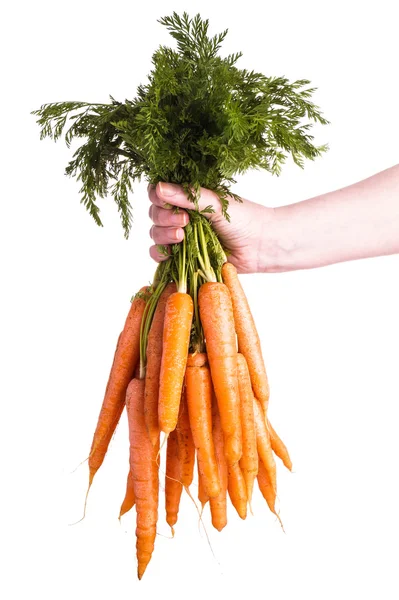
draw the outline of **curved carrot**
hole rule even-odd
[[[275,505],[276,495],[271,484],[267,471],[261,460],[259,460],[259,468],[257,477],[258,483],[259,488],[263,496],[267,503],[270,510],[278,519],[284,531],[282,522],[280,517],[275,509]]]
[[[145,389],[144,412],[145,420],[152,444],[156,445],[159,437],[158,406],[159,382],[161,365],[163,341],[163,332],[166,303],[169,296],[176,291],[176,284],[170,283],[165,288],[159,298],[152,322],[148,337],[146,353],[147,359],[145,381]]]
[[[223,433],[221,425],[220,417],[215,401],[214,405],[213,420],[213,438],[218,469],[220,485],[221,490],[218,496],[210,499],[210,505],[212,521],[212,525],[220,532],[227,524],[227,498],[228,476],[228,469],[224,451]]]
[[[182,491],[182,484],[179,480],[180,476],[180,468],[178,446],[176,429],[169,434],[167,442],[166,463],[165,488],[165,498],[166,520],[172,531],[172,535],[174,535],[174,529],[173,527],[177,521],[181,495]]]
[[[126,403],[128,416],[130,447],[130,468],[132,473],[134,492],[136,503],[136,544],[138,564],[138,578],[141,579],[151,558],[154,547],[158,514],[158,490],[159,486],[158,467],[156,462],[160,444],[154,447],[151,442],[145,425],[143,409],[144,401],[144,380],[134,379],[129,384],[126,395]]]
[[[271,444],[272,449],[276,455],[280,458],[288,470],[292,471],[292,464],[287,448],[283,442],[277,434],[269,421],[268,422],[268,426],[270,434]]]
[[[185,488],[189,488],[193,480],[195,457],[195,447],[191,430],[190,425],[186,395],[184,388],[183,389],[179,414],[176,428],[179,463],[179,479]]]
[[[200,367],[194,366],[189,366],[194,362],[189,355],[187,365],[185,378],[186,384],[186,395],[190,424],[195,447],[197,451],[198,466],[205,491],[210,498],[217,496],[220,492],[220,487],[218,471],[212,435],[212,385],[210,372],[208,366],[204,365]]]
[[[233,464],[235,465],[228,465],[228,491],[230,499],[240,518],[245,519],[247,515],[247,501],[248,503],[247,492],[245,482],[242,472],[238,463]]]
[[[103,402],[92,443],[89,458],[89,489],[97,471],[100,467],[103,461],[111,439],[118,423],[125,404],[125,396],[128,385],[133,376],[137,364],[139,360],[139,348],[140,326],[146,302],[141,296],[137,294],[132,303],[124,327],[120,335]],[[147,291],[149,287],[144,287],[140,289],[141,294]]]
[[[251,505],[252,494],[254,482],[258,471],[258,457],[253,405],[254,399],[250,378],[246,361],[242,354],[237,354],[237,360],[238,378],[241,407],[241,416],[243,443],[243,453],[239,464],[245,481],[249,505]]]
[[[257,448],[259,456],[265,467],[275,494],[277,489],[276,480],[276,466],[271,446],[270,435],[266,427],[264,416],[260,405],[256,399],[254,399],[253,403],[255,424],[257,440]]]
[[[174,292],[167,300],[165,311],[163,335],[163,348],[160,375],[158,414],[160,430],[167,434],[176,428],[188,351],[193,313],[193,301],[189,294],[178,292]]]
[[[134,489],[133,484],[133,480],[132,475],[130,469],[127,478],[126,489],[125,496],[120,509],[119,520],[125,514],[131,510],[135,503]]]
[[[222,277],[230,292],[233,304],[234,318],[238,341],[239,352],[244,355],[247,362],[254,394],[261,404],[264,413],[266,416],[270,393],[268,380],[264,363],[259,336],[256,327],[246,296],[238,277],[236,268],[233,264],[226,262],[222,268]]]
[[[242,452],[242,437],[240,415],[240,404],[237,374],[237,357],[236,338],[232,304],[228,288],[223,283],[213,282],[208,282],[200,286],[198,297],[200,315],[205,336],[208,359],[212,376],[213,385],[218,405],[224,437],[224,448],[227,462],[232,465],[240,460]]]

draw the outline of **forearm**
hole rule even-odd
[[[334,263],[358,259],[399,253],[399,164],[351,186],[297,203],[278,208],[273,211],[273,218],[265,225],[259,260],[260,270],[264,272],[277,272],[318,267]]]

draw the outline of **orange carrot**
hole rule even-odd
[[[251,506],[251,501],[254,482],[257,475],[258,467],[258,457],[253,405],[254,399],[248,369],[245,358],[242,354],[237,354],[238,377],[241,407],[241,416],[243,443],[243,453],[239,464],[245,481],[248,501]]]
[[[280,517],[275,509],[275,505],[276,495],[271,484],[269,476],[267,471],[261,460],[259,460],[259,468],[257,477],[258,483],[259,488],[263,496],[267,503],[270,510],[278,519],[282,528],[284,530],[282,522]]]
[[[277,434],[269,421],[268,422],[268,426],[270,434],[271,443],[272,449],[276,455],[280,458],[288,470],[292,471],[292,464],[287,448],[283,442]]]
[[[198,466],[198,462],[197,461],[198,475],[198,498],[201,504],[201,512],[202,512],[206,504],[210,499],[205,490],[205,488],[203,482],[203,478],[201,474]]]
[[[210,505],[212,521],[212,525],[220,532],[227,524],[227,503],[226,499],[228,483],[228,469],[224,451],[223,433],[221,425],[220,416],[217,409],[216,400],[213,405],[215,410],[214,410],[212,415],[213,421],[213,438],[218,469],[221,490],[218,496],[210,499]]]
[[[179,474],[179,479],[184,487],[188,489],[193,480],[195,457],[195,447],[191,430],[190,425],[186,396],[184,388],[183,389],[178,420],[176,428],[179,462],[180,467]]]
[[[224,284],[215,282],[208,282],[200,286],[198,298],[201,320],[205,336],[208,358],[224,436],[224,448],[227,462],[232,465],[240,460],[242,452],[242,437],[240,415],[240,404],[237,374],[237,351],[232,304],[228,289]]]
[[[119,520],[125,514],[131,510],[135,503],[134,489],[133,484],[133,480],[132,475],[130,469],[127,478],[126,491],[125,496],[120,509]]]
[[[248,501],[246,487],[244,478],[238,463],[233,464],[235,465],[228,465],[228,491],[230,499],[240,518],[245,519],[247,515],[247,503]]]
[[[273,489],[266,469],[261,460],[259,460],[259,466],[257,478],[258,482],[259,488],[271,511],[275,514],[275,505],[276,495]]]
[[[267,429],[263,413],[259,403],[255,398],[253,402],[257,442],[257,448],[259,456],[265,467],[267,472],[273,489],[275,493],[277,488],[276,483],[276,466],[271,446],[270,435]]]
[[[176,428],[188,351],[193,313],[193,301],[189,294],[178,292],[174,292],[167,300],[165,311],[163,335],[163,346],[160,375],[158,414],[160,430],[167,434]]]
[[[180,468],[178,446],[176,430],[168,436],[167,445],[166,467],[165,484],[165,497],[166,519],[172,531],[172,535],[174,535],[174,529],[173,527],[177,521],[181,495],[182,491],[182,485],[179,480],[180,476]]]
[[[144,412],[146,425],[153,445],[157,444],[159,436],[158,411],[158,402],[159,384],[162,353],[164,319],[166,303],[169,296],[176,291],[176,284],[170,283],[165,288],[159,298],[152,322],[148,337],[146,353],[147,359],[145,381],[145,389]]]
[[[261,404],[264,413],[266,416],[270,393],[267,375],[264,363],[259,336],[255,324],[245,293],[238,278],[237,271],[233,264],[226,262],[222,268],[222,277],[231,294],[233,306],[235,326],[237,334],[239,352],[244,355],[247,362],[254,394]]]
[[[103,461],[111,439],[118,423],[125,404],[125,397],[127,388],[139,360],[139,337],[141,321],[146,302],[141,296],[136,296],[132,303],[123,329],[119,339],[104,398],[93,439],[89,457],[89,489],[97,471],[100,467]],[[139,291],[142,293],[148,290],[146,286]]]
[[[199,366],[190,366],[200,360],[197,355],[189,355],[187,360],[186,377],[186,396],[190,423],[193,439],[197,452],[198,466],[205,492],[210,497],[216,497],[220,492],[220,487],[218,471],[212,435],[212,385],[210,372],[207,365]]]
[[[130,447],[130,468],[132,473],[134,492],[136,503],[136,544],[138,564],[138,578],[141,579],[151,558],[154,547],[158,514],[158,492],[159,482],[157,460],[159,444],[154,447],[151,442],[145,425],[143,409],[144,405],[144,380],[134,379],[129,384],[126,395],[126,403],[128,415]]]

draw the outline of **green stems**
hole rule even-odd
[[[194,261],[191,261],[189,273],[190,293],[193,299],[194,309],[194,316],[191,339],[190,350],[192,352],[204,352],[204,336],[199,314],[198,297],[198,290],[201,284],[202,284],[200,275],[198,270],[196,270]]]
[[[148,336],[152,322],[153,316],[156,309],[159,298],[170,279],[171,258],[161,263],[158,266],[155,273],[153,283],[149,291],[150,294],[147,300],[142,319],[140,330],[140,373],[139,378],[144,380],[145,376],[146,362],[147,362],[146,355]]]
[[[211,265],[211,264],[207,248],[207,244],[201,218],[195,225],[196,238],[199,251],[198,256],[198,260],[200,264],[201,268],[201,274],[206,281],[211,282],[215,282],[216,280],[215,272]]]
[[[179,244],[178,251],[178,274],[177,291],[181,293],[187,293],[187,273],[188,261],[186,257],[187,246],[186,241],[185,235],[181,244]]]

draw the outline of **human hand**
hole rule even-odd
[[[215,212],[208,216],[222,243],[229,252],[228,260],[234,264],[240,273],[279,272],[319,267],[340,262],[399,253],[399,212],[398,208],[399,180],[399,164],[359,182],[319,196],[273,209],[244,199],[241,204],[231,197],[228,210],[230,223],[223,217],[219,200],[214,192],[201,187],[199,203],[200,211],[211,205]],[[148,189],[151,202],[150,216],[154,223],[149,233],[156,244],[166,245],[182,241],[184,234],[183,228],[188,222],[188,215],[183,209],[177,214],[169,208],[193,209],[193,205],[187,198],[180,185],[161,183]],[[153,245],[149,251],[156,262],[165,259]]]
[[[216,194],[208,189],[202,188],[199,203],[199,210],[211,205],[215,212],[209,214],[208,218],[224,246],[229,251],[228,260],[235,265],[239,273],[254,273],[267,270],[263,262],[265,255],[266,234],[267,228],[273,217],[274,210],[244,199],[242,203],[231,198],[228,210],[230,222],[223,217],[220,202]],[[158,183],[157,186],[150,186],[148,192],[151,203],[149,214],[154,224],[151,228],[150,235],[155,243],[150,249],[150,254],[153,259],[158,262],[166,259],[158,250],[156,245],[166,245],[181,242],[184,236],[184,226],[190,221],[186,210],[181,210],[177,213],[171,210],[174,206],[183,209],[193,209],[193,203],[188,199],[181,186],[168,183]]]

